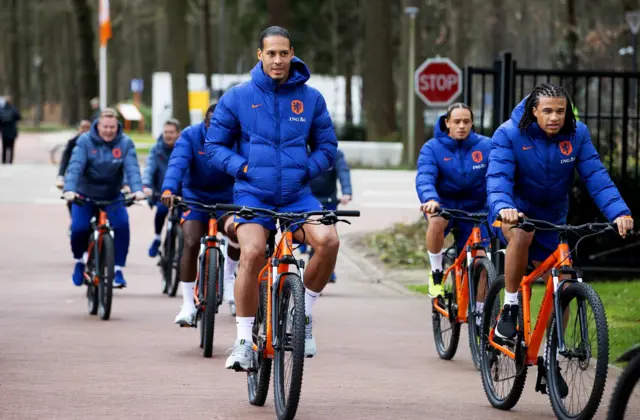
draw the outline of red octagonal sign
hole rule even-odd
[[[415,89],[416,93],[424,102],[427,106],[436,107],[445,107],[451,104],[462,92],[462,74],[457,65],[447,58],[431,58],[424,61],[420,67],[415,71]]]

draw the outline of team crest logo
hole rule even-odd
[[[483,158],[483,155],[481,151],[474,151],[472,154],[472,158],[474,162],[478,163],[482,162]]]
[[[112,154],[114,158],[119,159],[122,157],[122,153],[120,148],[117,147],[112,150]]]
[[[304,110],[304,106],[302,101],[298,100],[293,100],[291,103],[291,109],[293,113],[297,115],[301,114]]]
[[[567,156],[571,155],[571,154],[573,150],[571,142],[567,140],[560,142],[559,145],[560,150],[563,155]]]

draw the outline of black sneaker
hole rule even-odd
[[[558,387],[559,396],[563,399],[566,398],[569,392],[567,383],[564,379],[561,374],[561,369],[558,362],[556,362],[556,376]]]
[[[511,339],[515,338],[516,334],[516,324],[519,311],[519,305],[513,305],[505,304],[501,313],[501,315],[495,331],[495,335],[500,338],[507,339]]]

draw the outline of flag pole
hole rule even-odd
[[[100,110],[104,110],[107,106],[107,49],[106,45],[101,45],[99,53],[99,92]]]
[[[110,9],[109,0],[100,0],[99,7],[100,46],[99,53],[99,104],[101,111],[107,107],[107,45],[108,41],[111,37],[111,32]]]

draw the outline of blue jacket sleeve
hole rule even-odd
[[[237,116],[237,93],[233,89],[222,96],[215,109],[205,140],[205,151],[209,165],[227,173],[235,178],[243,177],[243,169],[247,164],[247,160],[233,150],[233,146],[239,131],[239,122]]]
[[[175,144],[169,160],[162,187],[162,191],[170,190],[174,194],[178,194],[181,189],[181,185],[185,174],[191,163],[193,154],[191,144],[188,137],[186,137],[187,131],[186,129]]]
[[[584,126],[584,131],[580,129],[581,144],[576,167],[580,176],[585,183],[586,187],[597,206],[609,221],[614,221],[617,217],[625,215],[631,215],[630,210],[620,194],[617,188],[611,179],[600,159],[599,155],[592,143],[588,129]]]
[[[438,168],[436,158],[434,153],[428,142],[422,146],[417,162],[416,189],[420,202],[425,203],[431,200],[440,201],[436,188],[436,183],[438,176]]]
[[[333,166],[335,162],[338,142],[330,115],[328,111],[324,97],[319,93],[316,104],[314,118],[312,122],[310,137],[315,140],[315,147],[308,160],[308,179],[312,180]]]
[[[342,195],[352,195],[352,188],[350,174],[350,169],[342,151],[338,149],[336,153],[336,161],[335,165],[341,188]]]
[[[124,184],[129,185],[132,192],[137,192],[142,190],[142,182],[140,173],[140,169],[134,143],[129,139],[127,142],[127,150],[126,150],[123,164],[124,174]]]
[[[516,209],[513,193],[515,169],[515,158],[512,147],[511,141],[505,132],[504,128],[500,127],[494,134],[492,140],[492,146],[489,156],[489,161],[486,175],[487,199],[490,211],[494,214],[498,214],[500,210],[507,208]]]
[[[158,151],[158,147],[156,144],[151,150],[149,154],[146,162],[145,169],[142,182],[144,187],[149,187],[150,189],[153,185],[153,179],[155,175],[157,168]]]
[[[64,191],[76,192],[77,185],[79,178],[84,171],[87,163],[88,157],[86,143],[86,137],[80,137],[77,142],[75,147],[74,147],[65,173],[64,182]]]

